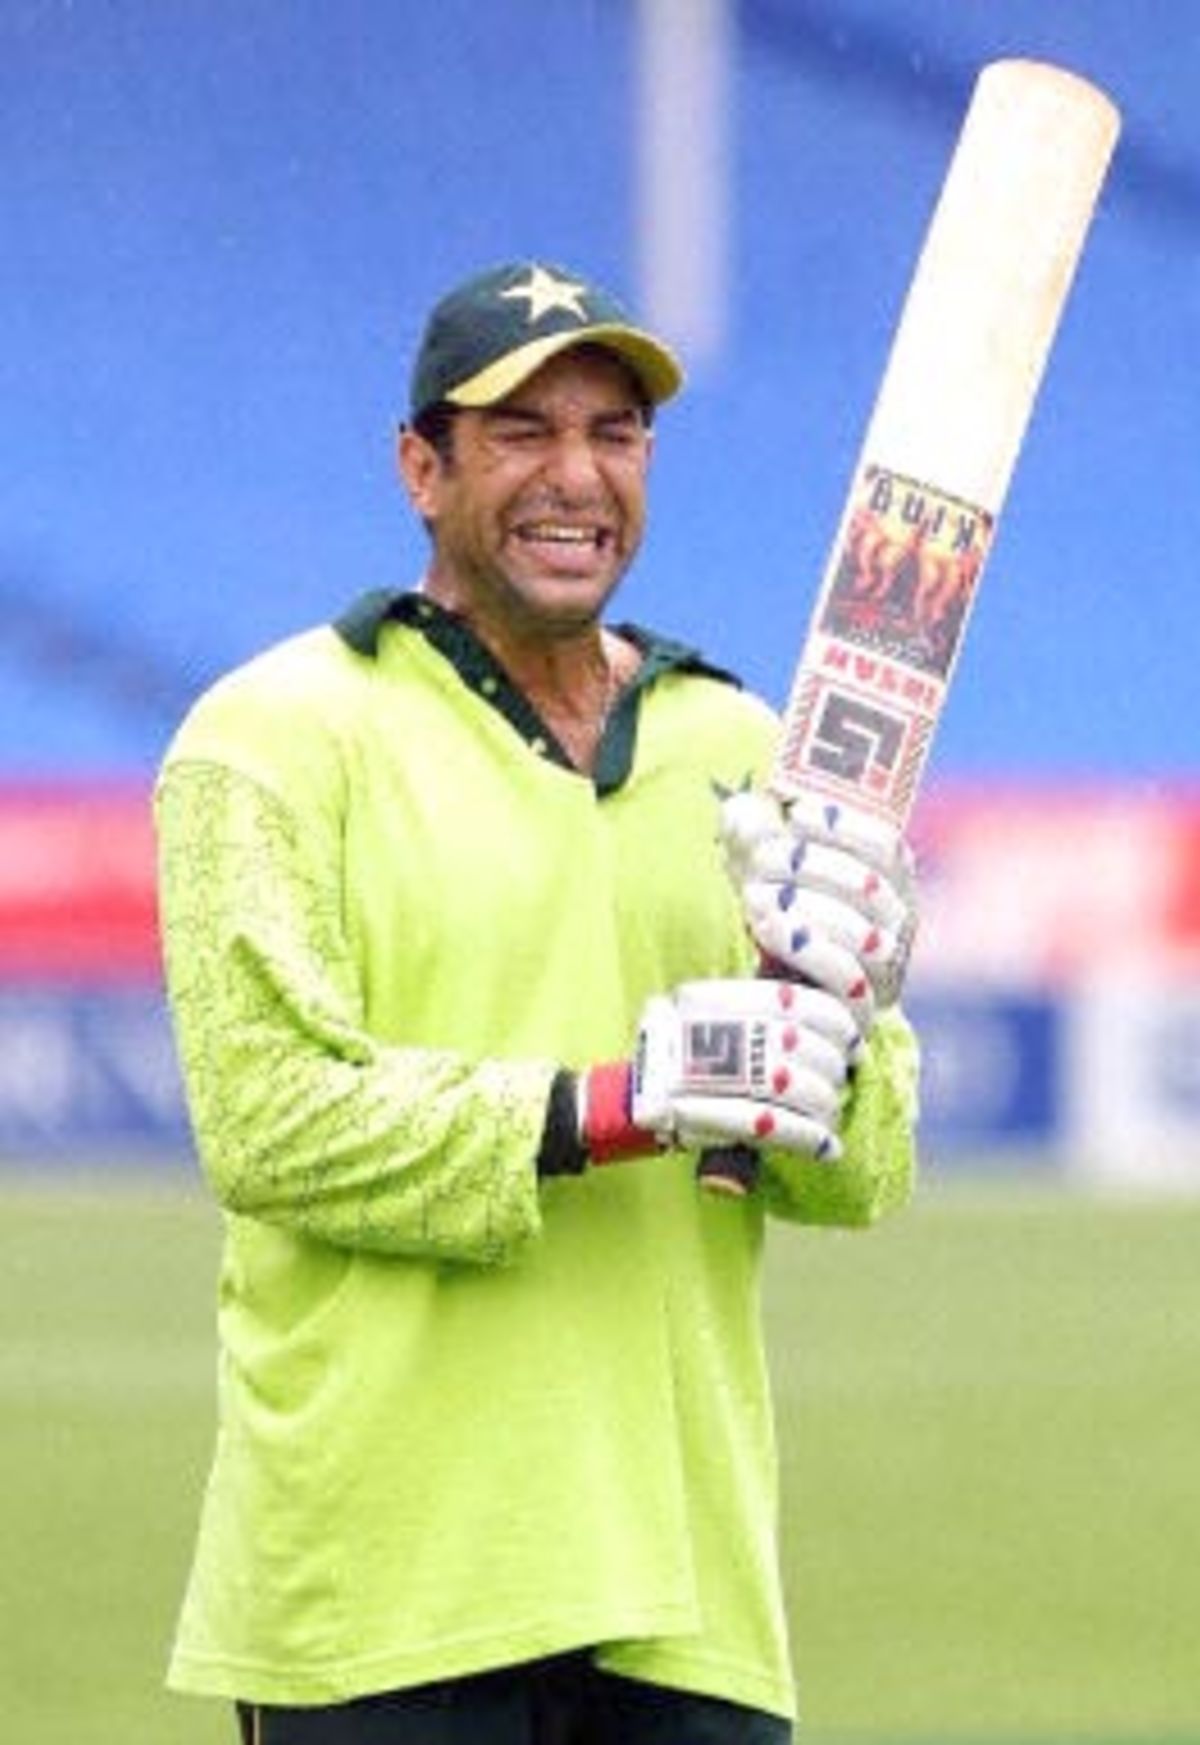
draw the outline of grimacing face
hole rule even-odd
[[[434,550],[429,580],[430,593],[452,608],[517,632],[562,636],[595,623],[640,546],[645,522],[647,477],[652,441],[643,399],[631,371],[618,357],[592,346],[560,352],[504,400],[489,407],[456,412],[444,453],[411,430],[401,436],[400,463],[410,499],[430,529]]]

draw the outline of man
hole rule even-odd
[[[198,703],[167,756],[157,796],[167,974],[198,1148],[227,1220],[220,1298],[220,1433],[170,1676],[175,1688],[231,1698],[254,1745],[776,1744],[790,1736],[793,1693],[776,1563],[772,1432],[756,1298],[764,1218],[863,1225],[906,1197],[911,1179],[914,1045],[895,1006],[912,912],[901,843],[849,815],[788,820],[754,787],[775,733],[771,712],[686,648],[603,615],[642,538],[654,409],[680,386],[675,358],[601,290],[559,269],[525,261],[480,274],[436,306],[415,363],[399,468],[432,547],[420,589],[363,599],[334,625],[299,635],[228,676]],[[760,1181],[745,1199],[704,1192],[695,1179],[699,1149],[722,1139],[756,1143]],[[753,977],[759,947],[792,979]]]

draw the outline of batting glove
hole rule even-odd
[[[641,1154],[657,1146],[696,1148],[733,1143],[763,1144],[827,1162],[842,1155],[837,1128],[848,1071],[861,1049],[861,1036],[844,1002],[820,989],[790,982],[748,979],[684,983],[671,995],[650,999],[641,1018],[635,1061],[598,1067],[581,1076],[577,1089],[581,1141],[593,1163]]]
[[[896,1002],[902,990],[917,925],[914,859],[901,832],[882,818],[845,805],[802,795],[785,806],[764,791],[744,789],[723,799],[719,828],[729,873],[739,891],[748,928],[765,960],[785,973],[824,988],[846,1002],[863,1034],[869,1030],[876,1011]]]

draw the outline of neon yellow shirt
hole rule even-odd
[[[865,1224],[909,1193],[916,1048],[899,1016],[878,1025],[847,1110],[845,1159],[834,1167],[769,1156],[764,1190],[744,1203],[698,1193],[686,1153],[540,1180],[534,1167],[555,1072],[629,1053],[644,999],[687,978],[745,972],[752,960],[716,842],[713,781],[733,785],[763,768],[775,729],[768,709],[668,646],[645,637],[642,683],[612,721],[594,780],[574,772],[463,628],[413,595],[282,644],[220,682],[196,705],[168,753],[156,795],[168,983],[200,1157],[227,1219],[220,1296],[219,1436],[169,1679],[179,1689],[288,1705],[320,1704],[594,1644],[600,1662],[624,1673],[789,1715],[794,1696],[776,1562],[774,1449],[757,1299],[764,1217]]]

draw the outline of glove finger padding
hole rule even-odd
[[[753,883],[743,887],[743,905],[747,921],[759,949],[771,963],[840,997],[850,1008],[856,1023],[865,1034],[871,1028],[876,1008],[895,1002],[902,979],[901,963],[906,954],[899,936],[865,918],[859,909],[840,899],[802,886]]]
[[[885,1007],[899,999],[917,924],[913,855],[900,831],[880,817],[810,796],[799,796],[785,808],[769,794],[749,789],[726,797],[721,806],[721,833],[728,869],[741,892],[747,924],[762,954],[794,974],[814,981],[847,1000],[863,1029],[868,1028],[876,1006]]]
[[[835,1133],[849,1064],[861,1046],[860,1033],[842,1002],[820,989],[786,982],[746,980],[687,983],[673,994],[652,999],[645,1009],[639,1034],[632,1098],[632,1120],[675,1145],[693,1146],[732,1142],[765,1143],[820,1159],[836,1160],[842,1149]]]

